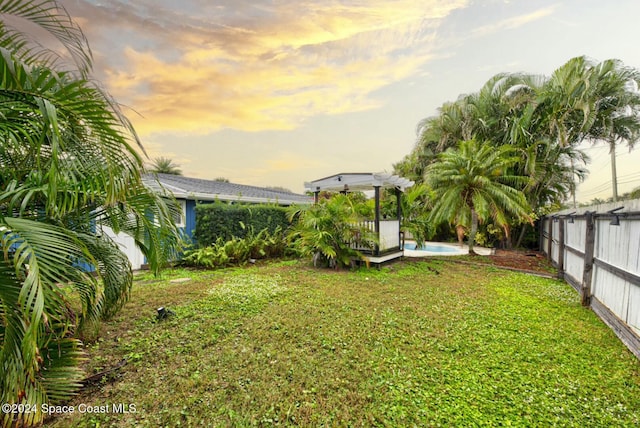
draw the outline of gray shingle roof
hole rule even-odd
[[[159,181],[164,188],[172,192],[177,199],[207,200],[234,201],[260,203],[277,203],[281,205],[302,204],[312,203],[312,198],[308,196],[290,192],[212,180],[192,178],[168,174],[148,174],[144,176],[145,183],[152,188],[157,187],[155,180]]]

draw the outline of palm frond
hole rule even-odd
[[[6,374],[1,394],[3,402],[12,403],[20,402],[38,405],[63,396],[67,398],[75,391],[80,372],[72,367],[54,369],[60,364],[65,365],[69,359],[76,360],[79,356],[76,341],[66,338],[72,325],[66,303],[60,287],[69,284],[78,287],[84,284],[90,284],[96,280],[84,272],[79,263],[85,260],[93,261],[92,256],[77,238],[68,230],[33,220],[0,217],[2,229],[1,246],[4,256],[0,265],[0,302],[2,317],[2,332],[3,340],[0,351],[0,364]],[[61,378],[56,377],[64,370],[68,376]],[[50,398],[47,386],[53,387]],[[30,418],[39,416],[26,415],[28,423]],[[50,352],[57,348],[57,354]]]
[[[11,16],[21,19],[46,31],[64,46],[83,77],[87,77],[92,66],[92,54],[86,38],[81,29],[71,18],[60,2],[53,0],[35,0],[31,1],[9,0],[0,3],[0,16]],[[54,49],[43,46],[21,28],[11,27],[6,20],[0,21],[0,46],[9,47],[19,55],[24,62],[45,64],[54,68],[60,68],[63,58]]]

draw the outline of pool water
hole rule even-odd
[[[405,243],[404,249],[409,250],[424,251],[440,253],[459,253],[459,249],[452,247],[439,245],[429,244],[423,244],[420,248],[414,243]]]

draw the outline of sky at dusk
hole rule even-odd
[[[598,61],[615,57],[628,66],[640,68],[640,24],[640,0],[536,0],[352,0],[348,1],[274,0],[64,0],[60,1],[85,32],[94,54],[94,75],[121,104],[132,121],[150,157],[168,156],[181,166],[185,176],[204,178],[227,177],[231,182],[262,186],[280,186],[302,193],[304,182],[343,172],[392,172],[392,165],[409,153],[416,141],[416,126],[421,119],[437,114],[437,108],[464,93],[476,92],[492,76],[501,72],[524,72],[548,75],[572,57],[586,55]],[[610,158],[606,146],[588,146],[590,177],[578,187],[578,201],[611,196]],[[640,185],[640,146],[633,152],[621,147],[617,158],[620,194]]]

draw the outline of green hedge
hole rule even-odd
[[[283,207],[270,205],[230,205],[222,203],[215,203],[211,204],[200,204],[196,206],[196,225],[194,233],[195,240],[200,247],[212,245],[221,237],[226,241],[234,238],[244,238],[252,228],[256,234],[265,229],[272,233],[279,227],[283,230],[288,228],[289,224],[286,213],[287,209]]]

